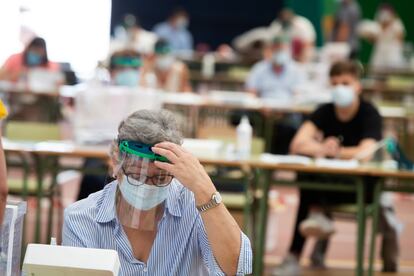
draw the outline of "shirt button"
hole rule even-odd
[[[149,271],[148,270],[146,267],[142,270],[145,272]]]

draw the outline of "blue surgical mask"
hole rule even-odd
[[[274,52],[272,56],[272,62],[277,65],[281,65],[281,66],[285,65],[290,61],[290,57],[287,51],[276,51],[278,52]]]
[[[339,107],[347,107],[351,105],[354,100],[355,96],[355,94],[354,90],[351,86],[347,85],[337,85],[333,88],[332,92],[332,96],[334,104]]]
[[[139,181],[135,180],[133,185],[129,183],[126,176],[124,175],[120,184],[119,183],[119,188],[124,199],[132,206],[137,209],[146,211],[155,207],[165,201],[168,196],[170,185],[160,187],[153,185],[149,185]]]
[[[118,72],[115,76],[114,81],[115,85],[123,86],[134,87],[138,86],[139,78],[139,73],[137,70],[131,69],[127,69],[129,70],[125,70]]]
[[[28,66],[37,66],[41,64],[42,62],[42,56],[34,52],[30,51],[27,52],[26,61]]]

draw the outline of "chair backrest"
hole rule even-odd
[[[35,141],[56,140],[61,140],[61,135],[59,125],[55,123],[28,122],[20,121],[6,121],[5,135],[8,139],[17,140]]]

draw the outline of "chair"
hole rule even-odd
[[[51,233],[53,205],[54,187],[55,189],[54,181],[42,187],[38,187],[39,182],[34,179],[29,178],[31,172],[34,165],[38,178],[39,176],[38,171],[44,164],[38,160],[34,160],[33,156],[29,156],[21,154],[7,154],[6,157],[7,167],[18,167],[23,169],[23,175],[22,179],[10,178],[8,180],[9,194],[21,196],[25,199],[29,196],[33,196],[37,198],[36,229],[35,238],[36,242],[40,242],[40,211],[40,203],[43,198],[48,198],[50,203],[48,219],[49,223],[48,228],[48,233]],[[60,140],[61,138],[58,124],[34,122],[8,121],[7,120],[5,128],[5,137],[11,140],[38,142],[48,140]]]
[[[251,207],[252,202],[253,204],[253,192],[250,183],[252,179],[249,178],[249,173],[238,168],[231,170],[227,168],[225,169],[217,170],[215,174],[209,173],[215,183],[219,183],[219,187],[231,187],[236,189],[220,191],[224,203],[230,211],[243,212],[243,227],[246,233],[252,234]],[[252,142],[252,155],[255,156],[261,154],[264,150],[265,143],[263,139],[258,137],[253,137]],[[219,139],[229,143],[234,141],[234,139],[228,137],[224,138],[220,137],[209,137],[212,139]]]

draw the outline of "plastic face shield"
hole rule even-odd
[[[158,168],[154,164],[155,160],[163,162],[168,162],[166,158],[152,152],[151,146],[133,141],[124,140],[119,142],[120,160],[118,171],[121,176],[118,180],[118,185],[119,191],[116,198],[117,214],[121,224],[127,227],[143,230],[151,231],[156,229],[159,221],[163,215],[165,198],[166,200],[169,190],[169,185],[174,177],[167,172]]]

